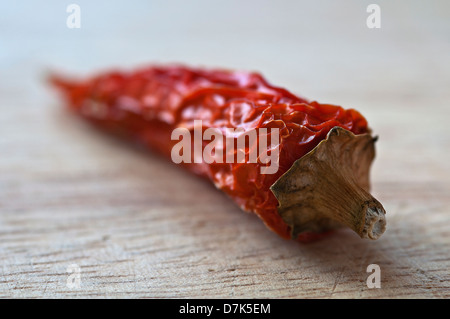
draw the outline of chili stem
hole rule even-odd
[[[382,205],[369,192],[369,172],[370,166],[375,156],[375,150],[374,146],[376,139],[369,134],[355,135],[351,132],[340,127],[334,127],[328,134],[326,139],[322,141],[310,152],[295,162],[292,167],[273,184],[271,189],[279,203],[278,212],[286,223],[290,226],[292,238],[297,238],[299,234],[305,231],[319,232],[344,226],[351,228],[362,238],[377,239],[384,233],[386,226],[385,211]]]

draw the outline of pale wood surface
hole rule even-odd
[[[0,253],[0,297],[105,297],[118,298],[160,297],[367,298],[441,298],[450,296],[450,127],[450,21],[448,1],[381,1],[382,29],[370,30],[365,27],[367,1],[257,2],[222,2],[197,1],[192,5],[180,1],[130,7],[124,2],[114,7],[82,1],[82,30],[70,30],[65,27],[65,6],[54,0],[39,8],[34,7],[2,3],[0,13]],[[80,74],[113,66],[128,67],[152,61],[184,63],[261,71],[271,81],[309,98],[356,108],[365,115],[379,140],[372,175],[373,193],[387,209],[388,231],[377,241],[362,240],[350,231],[342,230],[321,241],[307,245],[283,240],[267,230],[257,217],[243,212],[214,187],[153,154],[105,136],[63,111],[59,99],[44,85],[43,75],[48,68],[57,68]],[[381,289],[368,289],[366,268],[370,263],[381,266]],[[67,267],[72,264],[81,266],[81,288],[67,288]]]

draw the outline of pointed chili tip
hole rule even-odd
[[[61,89],[71,89],[73,85],[73,83],[63,76],[62,76],[59,74],[54,72],[50,72],[46,74],[46,81],[53,86],[57,87]]]
[[[51,86],[66,94],[79,87],[81,82],[69,76],[68,76],[61,72],[52,70],[47,70],[43,75],[46,82]]]

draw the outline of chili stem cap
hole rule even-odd
[[[290,169],[284,174],[271,186],[271,190],[279,202],[278,212],[284,221],[290,226],[292,239],[296,239],[300,233],[307,231],[320,232],[345,226],[355,231],[361,238],[378,239],[384,232],[386,228],[385,211],[381,203],[369,193],[369,176],[370,166],[375,156],[375,142],[377,138],[372,137],[369,133],[358,135],[340,127],[335,127],[329,131],[326,139],[322,141],[311,151],[296,161]]]

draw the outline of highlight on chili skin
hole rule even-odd
[[[207,179],[231,198],[245,211],[254,213],[273,231],[284,238],[304,241],[319,238],[338,228],[349,227],[363,238],[376,239],[384,232],[386,224],[384,207],[369,193],[369,170],[375,155],[375,140],[365,118],[357,110],[305,100],[282,88],[274,86],[258,73],[203,69],[169,65],[148,67],[130,71],[105,72],[84,80],[75,80],[55,75],[50,80],[63,94],[70,109],[99,128],[140,142],[193,173]]]
[[[249,163],[260,164],[260,174],[274,174],[278,171],[279,165],[279,151],[280,137],[279,128],[271,128],[269,132],[266,128],[245,130],[241,127],[237,128],[225,128],[223,131],[216,128],[207,128],[203,133],[202,120],[194,120],[194,131],[192,135],[189,129],[182,127],[178,127],[173,130],[170,139],[180,141],[172,147],[171,154],[172,161],[177,164],[182,163],[200,163],[204,162],[208,164],[237,163]],[[268,139],[270,139],[270,143],[268,145]]]

